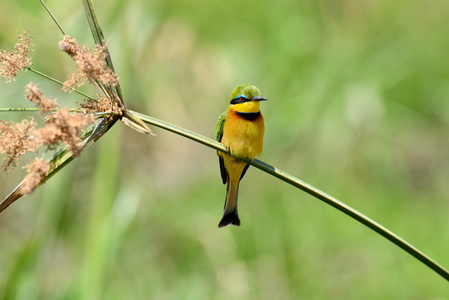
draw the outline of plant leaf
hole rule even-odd
[[[147,125],[137,116],[130,112],[125,110],[123,118],[121,120],[124,124],[140,133],[155,135]]]
[[[92,0],[82,0],[84,6],[85,12],[95,43],[101,46],[104,46],[105,40],[95,9]],[[110,54],[109,49],[107,48],[105,61],[108,67],[116,74]],[[119,82],[116,83],[115,89],[117,93],[121,105],[124,106],[124,101],[121,89]],[[114,99],[113,95],[110,95],[112,99]],[[115,87],[109,86],[110,89]]]

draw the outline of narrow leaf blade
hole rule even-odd
[[[101,46],[104,46],[105,40],[102,29],[97,16],[92,0],[82,0],[84,6],[85,12],[95,43]],[[116,74],[110,54],[109,49],[106,50],[106,56],[105,60],[108,67]],[[119,82],[116,83],[115,89],[120,100],[123,105],[124,101],[121,89]]]

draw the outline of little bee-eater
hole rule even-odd
[[[227,148],[232,155],[248,160],[252,160],[262,154],[264,129],[264,120],[259,108],[259,101],[268,100],[261,96],[260,92],[255,86],[248,84],[244,84],[235,88],[231,95],[230,105],[227,111],[220,115],[215,128],[215,138]],[[218,152],[221,175],[224,184],[227,184],[227,191],[223,216],[218,226],[220,228],[231,224],[236,226],[240,226],[240,221],[237,208],[237,203],[239,183],[250,164],[221,152]]]

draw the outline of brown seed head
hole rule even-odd
[[[30,44],[32,37],[28,36],[26,31],[24,31],[23,35],[19,35],[20,42],[15,45],[15,51],[4,50],[0,50],[0,73],[3,79],[9,82],[15,78],[22,70],[26,70],[27,67],[33,64],[31,57],[28,56],[33,50],[30,49]]]
[[[44,127],[39,129],[34,133],[36,140],[39,144],[47,146],[51,149],[55,149],[62,142],[67,146],[68,150],[76,153],[81,145],[81,141],[79,137],[84,127],[88,125],[94,121],[93,114],[70,113],[67,109],[61,109],[50,115]]]
[[[0,153],[7,154],[2,164],[2,169],[7,172],[17,165],[17,163],[26,152],[32,152],[36,150],[38,146],[32,135],[35,130],[36,124],[32,118],[28,120],[24,120],[20,123],[8,122],[0,120]]]
[[[102,46],[97,45],[95,49],[90,49],[83,45],[78,45],[75,39],[69,36],[64,36],[63,39],[59,43],[59,48],[71,56],[74,60],[78,69],[78,71],[70,75],[67,81],[64,82],[63,90],[71,92],[73,88],[81,86],[87,81],[96,84],[110,85],[115,86],[118,81],[118,77],[112,70],[107,67],[105,60],[107,53],[107,45],[105,44]]]
[[[28,83],[25,90],[26,96],[26,97],[29,101],[33,103],[40,109],[41,113],[45,113],[49,111],[54,108],[58,108],[57,100],[55,99],[45,97],[37,85],[33,83]]]
[[[45,177],[50,170],[50,163],[40,158],[36,158],[26,166],[27,174],[23,182],[20,190],[24,195],[32,193],[36,187]]]

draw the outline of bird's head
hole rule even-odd
[[[259,101],[264,101],[269,100],[261,96],[261,94],[257,87],[254,86],[247,83],[242,85],[237,86],[231,94],[231,99],[230,104],[235,111],[242,112],[259,112]]]

